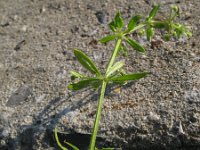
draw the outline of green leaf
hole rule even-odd
[[[118,77],[114,77],[108,80],[110,80],[114,82],[121,82],[133,80],[136,80],[144,77],[148,74],[150,73],[147,72],[144,72],[140,73],[129,74],[122,76]]]
[[[101,74],[99,70],[98,70],[96,66],[88,56],[80,50],[76,49],[75,48],[74,53],[76,57],[80,63],[84,67],[92,73],[98,75],[96,76],[101,76]]]
[[[168,24],[166,22],[156,21],[154,22],[153,22],[152,26],[155,28],[162,29],[163,28],[167,28],[168,26]]]
[[[108,25],[113,32],[117,31],[116,30],[116,26],[117,27],[114,21],[113,21],[108,24]]]
[[[155,17],[160,7],[160,5],[155,5],[157,6],[154,6],[149,15],[150,20],[151,19]]]
[[[129,38],[126,38],[127,43],[134,49],[140,52],[144,53],[145,51],[144,47],[140,45],[140,44],[133,40]]]
[[[154,34],[154,29],[150,27],[148,27],[146,31],[147,40],[150,41],[151,41]]]
[[[171,10],[173,10],[176,16],[180,16],[180,8],[178,6],[174,5],[172,5],[171,8]]]
[[[169,34],[165,34],[164,37],[165,41],[169,41],[171,37],[171,35]]]
[[[63,150],[69,150],[63,146],[62,145],[59,140],[57,132],[57,129],[55,127],[54,131],[54,135],[57,143],[59,147]]]
[[[79,148],[72,144],[68,142],[64,141],[64,143],[65,143],[71,147],[72,148],[74,149],[72,150],[79,150]]]
[[[185,35],[189,37],[189,39],[192,35],[192,34],[188,29],[187,27],[178,23],[177,24],[173,24],[174,32],[173,34],[179,38],[180,38],[181,35]]]
[[[130,20],[128,24],[128,28],[126,32],[127,33],[134,29],[134,28],[138,22],[141,18],[141,16],[139,15],[135,15],[137,16],[132,17],[132,19]]]
[[[100,150],[114,150],[116,148],[103,148]]]
[[[75,77],[78,78],[82,78],[87,77],[75,71],[70,71],[70,74]]]
[[[106,43],[115,39],[115,35],[109,35],[105,37],[100,40],[101,43]]]
[[[124,66],[124,62],[120,61],[120,62],[115,63],[109,70],[106,75],[106,77],[108,77],[114,73],[118,70],[122,68]]]
[[[121,15],[119,11],[116,15],[114,21],[115,19],[115,23],[116,27],[120,28],[121,29],[123,27],[124,23],[122,17],[121,19]]]
[[[96,78],[87,78],[89,79],[78,81],[80,82],[70,84],[68,85],[68,89],[76,91],[90,86],[96,87],[97,83],[101,81],[100,80]]]

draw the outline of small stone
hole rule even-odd
[[[185,134],[183,130],[181,122],[179,122],[179,134]]]
[[[23,32],[26,32],[28,27],[27,25],[23,25],[21,29]]]
[[[196,89],[191,90],[193,91],[186,91],[184,95],[184,99],[187,101],[189,102],[187,103],[191,103],[189,104],[196,102],[200,102],[200,91]]]
[[[33,118],[31,116],[27,116],[29,117],[24,118],[24,122],[27,124],[31,124],[33,122]]]
[[[5,140],[1,140],[0,144],[1,146],[5,146],[6,145],[6,141]]]
[[[16,51],[20,50],[23,45],[25,45],[26,41],[24,40],[20,41],[15,47],[14,50]]]
[[[46,11],[46,8],[44,6],[40,9],[40,13],[42,13]]]
[[[44,94],[42,95],[40,95],[37,99],[36,97],[36,101],[37,103],[43,101],[46,95]]]
[[[158,122],[160,120],[160,116],[152,112],[151,111],[148,117],[148,118],[150,121],[154,121]]]
[[[95,14],[97,18],[97,20],[100,21],[98,22],[102,24],[106,23],[106,18],[105,20],[106,15],[106,12],[104,11],[97,11]]]
[[[4,137],[8,137],[9,135],[10,129],[8,128],[6,128],[2,131],[1,136]]]
[[[20,105],[20,104],[25,102],[28,98],[31,94],[32,96],[32,91],[30,87],[25,85],[22,86],[15,91],[10,97],[6,105],[6,106],[10,107],[14,107]]]

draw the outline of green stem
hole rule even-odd
[[[98,106],[96,114],[95,122],[92,135],[90,143],[89,150],[95,150],[96,137],[97,135],[99,123],[101,115],[103,105],[104,99],[104,97],[106,86],[107,83],[104,81],[103,80],[102,84],[100,96],[100,98],[98,102]]]
[[[122,40],[121,38],[117,40],[114,51],[113,52],[107,67],[106,73],[107,75],[107,73],[112,66],[116,57],[120,47]]]

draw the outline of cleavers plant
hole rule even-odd
[[[124,22],[121,16],[120,12],[118,12],[113,20],[109,24],[110,29],[112,30],[112,34],[105,37],[100,40],[101,43],[106,43],[115,40],[115,47],[113,51],[105,72],[101,72],[101,71],[95,64],[85,53],[78,49],[74,49],[74,54],[77,59],[82,66],[94,75],[92,76],[87,76],[81,73],[75,71],[71,71],[72,77],[78,79],[78,81],[74,83],[68,85],[68,89],[76,91],[87,87],[100,88],[100,96],[97,109],[96,116],[94,124],[93,131],[89,147],[90,150],[101,150],[97,148],[95,146],[98,129],[100,119],[103,105],[104,101],[104,96],[106,88],[108,84],[116,83],[121,85],[129,81],[137,80],[146,77],[150,72],[126,73],[123,68],[125,62],[121,61],[115,62],[115,60],[121,50],[124,55],[127,55],[127,49],[128,49],[126,45],[130,45],[133,49],[141,53],[145,53],[145,48],[141,45],[135,40],[131,39],[130,36],[133,33],[145,33],[148,41],[151,41],[155,33],[155,29],[159,29],[163,31],[165,40],[170,40],[171,37],[178,38],[183,35],[190,37],[191,33],[187,27],[179,23],[175,23],[175,19],[180,15],[180,9],[176,6],[171,6],[169,16],[160,20],[156,19],[156,15],[160,7],[159,5],[155,5],[147,17],[143,17],[139,15],[133,16],[130,20],[127,26],[128,27],[124,26]],[[55,136],[58,146],[63,150],[68,150],[64,145],[63,147],[58,138],[57,131],[55,128]],[[72,144],[65,141],[65,143],[75,150],[80,150]],[[103,148],[102,150],[112,150],[115,148]]]

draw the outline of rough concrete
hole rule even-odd
[[[99,131],[99,135],[110,141],[109,145],[116,147],[120,147],[124,150],[141,149],[200,149],[200,44],[199,39],[200,31],[199,18],[200,10],[200,0],[169,0],[165,1],[137,0],[133,1],[129,0],[117,0],[113,1],[109,0],[94,1],[84,0],[85,1],[59,0],[54,1],[46,0],[0,0],[0,7],[0,127],[0,149],[5,150],[51,150],[56,149],[55,143],[52,139],[52,130],[57,126],[59,130],[68,133],[80,133],[84,134],[91,133],[94,119],[96,104],[98,97],[98,92],[89,89],[78,92],[73,92],[66,89],[66,85],[71,82],[69,71],[72,70],[86,71],[78,64],[73,55],[73,49],[77,47],[81,49],[94,59],[99,66],[104,70],[114,44],[104,45],[98,43],[98,39],[107,34],[109,30],[107,24],[114,16],[119,9],[126,21],[134,14],[147,14],[151,8],[153,4],[161,2],[162,6],[159,17],[163,17],[171,4],[175,4],[181,7],[182,11],[180,22],[192,26],[193,33],[193,37],[189,40],[182,38],[178,41],[163,42],[159,35],[154,38],[153,47],[147,42],[145,37],[135,38],[144,45],[147,50],[147,55],[145,56],[130,50],[126,69],[130,72],[147,70],[153,73],[146,78],[119,88],[112,87],[108,88],[105,99],[105,103]]]

